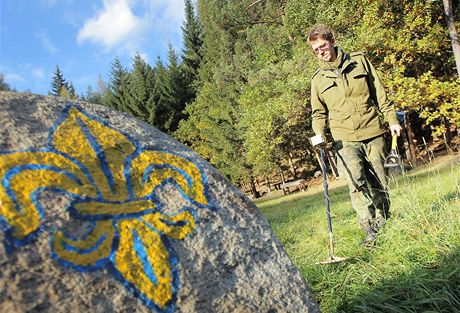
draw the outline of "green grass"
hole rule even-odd
[[[331,182],[330,192],[336,255],[350,257],[347,262],[330,265],[318,265],[314,263],[328,258],[328,237],[324,195],[320,185],[307,192],[256,202],[263,215],[268,219],[273,230],[308,283],[323,312],[396,312],[460,312],[460,166],[458,162],[445,166],[431,167],[395,177],[391,181],[392,217],[380,233],[375,246],[369,249],[360,248],[359,243],[363,235],[356,222],[356,216],[350,205],[347,187],[343,183]]]

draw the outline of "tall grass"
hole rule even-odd
[[[308,283],[323,312],[396,312],[460,312],[460,165],[457,161],[447,166],[428,168],[392,178],[390,188],[392,203],[392,217],[379,234],[375,246],[367,249],[359,246],[359,242],[364,236],[357,224],[355,214],[350,205],[347,186],[332,182],[330,192],[336,255],[350,257],[347,262],[321,266],[314,263],[328,258],[328,237],[324,195],[319,185],[314,190],[255,203],[267,218],[274,232],[284,246],[287,252]]]

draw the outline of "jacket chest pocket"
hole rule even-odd
[[[356,68],[347,75],[348,77],[348,83],[350,90],[350,94],[352,97],[361,96],[365,96],[369,95],[368,76],[367,72],[363,69],[359,67],[357,68]]]
[[[325,101],[327,105],[337,102],[337,97],[339,97],[338,85],[337,84],[334,80],[330,80],[320,86],[320,92]]]

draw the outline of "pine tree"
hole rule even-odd
[[[101,93],[98,92],[93,90],[93,89],[90,85],[87,87],[86,94],[81,95],[81,100],[92,103],[99,104],[103,104],[102,96]]]
[[[66,99],[70,98],[69,90],[68,90],[66,86],[62,86],[62,87],[59,93],[59,96],[63,98],[68,98]]]
[[[133,59],[133,69],[129,76],[129,94],[127,95],[129,102],[129,111],[136,117],[147,122],[149,121],[149,108],[154,105],[152,102],[154,98],[153,96],[154,90],[152,87],[154,86],[154,76],[153,69],[142,58],[139,54],[136,54]]]
[[[170,117],[168,131],[170,133],[174,132],[177,128],[180,120],[184,118],[183,112],[185,108],[186,100],[186,96],[187,90],[186,82],[184,82],[178,58],[178,56],[173,48],[171,44],[169,44],[168,55],[168,68],[169,94],[169,106],[173,109],[170,113]]]
[[[159,58],[156,64],[156,70],[155,89],[157,94],[155,118],[155,126],[166,132],[171,133],[177,129],[179,122],[184,117],[183,112],[185,105],[184,95],[185,91],[185,86],[183,82],[180,67],[179,69],[178,57],[172,46],[169,44],[168,55],[168,66],[164,67],[164,65]]]
[[[199,69],[200,84],[196,100],[186,105],[187,119],[181,121],[175,136],[192,147],[196,151],[218,168],[220,172],[235,183],[250,170],[245,163],[245,158],[241,139],[236,128],[238,116],[238,94],[241,89],[241,81],[233,62],[235,39],[235,31],[222,27],[222,23],[219,19],[223,15],[225,2],[219,1],[215,2],[211,5],[205,1],[198,1],[201,21],[203,25],[203,62]]]
[[[48,94],[56,96],[60,96],[64,93],[63,89],[67,89],[67,83],[65,79],[64,78],[63,74],[58,65],[57,65],[54,73],[53,78],[51,85],[51,90]]]
[[[152,72],[153,76],[153,84],[151,98],[149,101],[151,104],[148,108],[149,113],[149,117],[148,122],[152,125],[161,130],[164,130],[163,116],[165,116],[164,109],[160,107],[160,90],[162,89],[161,85],[162,85],[165,74],[166,69],[159,56],[157,58]]]
[[[128,87],[129,79],[129,73],[123,65],[117,56],[112,63],[110,73],[109,80],[104,97],[104,104],[108,106],[123,112],[130,112],[129,107],[128,101],[129,85]]]
[[[191,0],[185,0],[185,20],[183,28],[182,26],[184,47],[181,67],[183,72],[183,79],[186,87],[185,98],[185,102],[188,103],[192,102],[196,97],[198,78],[198,71],[202,59],[201,52],[202,42],[200,29],[198,20],[195,14],[193,5]]]
[[[76,99],[77,97],[74,86],[73,87],[73,83],[69,82],[67,82],[65,88],[67,89],[69,97],[72,99]]]
[[[150,115],[150,121],[152,125],[165,132],[169,128],[170,112],[173,110],[170,106],[170,96],[171,91],[169,81],[168,71],[167,69],[159,57],[158,56],[155,66],[155,74],[156,72],[154,88],[156,97],[155,98],[155,106],[151,108]]]

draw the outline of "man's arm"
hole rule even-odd
[[[382,83],[379,77],[375,68],[366,57],[363,57],[365,61],[364,64],[369,75],[369,88],[371,93],[371,97],[374,101],[384,116],[385,120],[389,124],[392,135],[400,135],[401,129],[402,129],[397,119],[396,112],[393,105],[388,98],[386,92]]]
[[[325,134],[326,122],[328,111],[326,106],[324,102],[320,98],[320,96],[315,83],[312,79],[311,88],[311,101],[312,115],[311,113],[312,121],[312,129],[316,135],[321,135],[326,138]]]

